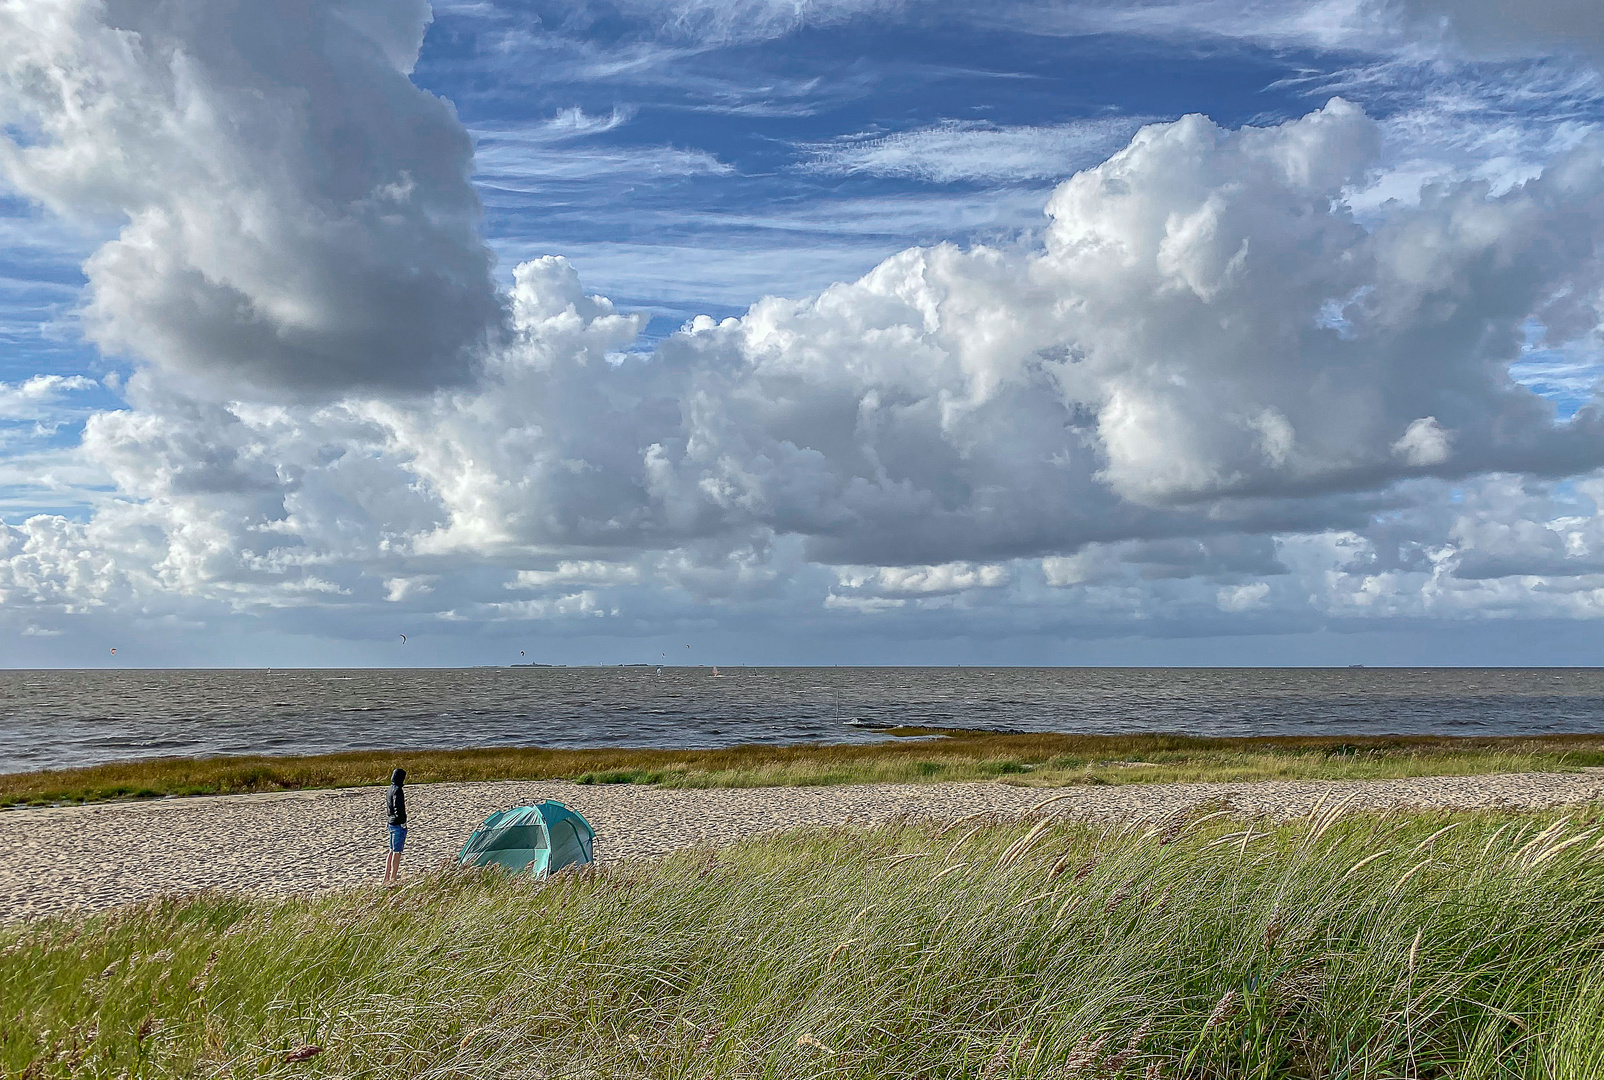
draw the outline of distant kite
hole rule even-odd
[[[400,637],[401,642],[404,646],[407,640],[406,634],[401,634]]]
[[[526,655],[524,650],[520,650],[520,657],[522,657]]]
[[[110,653],[111,655],[115,655],[117,651],[118,650],[114,647],[110,649]]]

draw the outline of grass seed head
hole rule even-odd
[[[1123,1048],[1111,1056],[1106,1063],[1105,1070],[1109,1075],[1117,1075],[1138,1052],[1140,1047],[1151,1034],[1153,1021],[1149,1017],[1132,1034]]]
[[[1066,1061],[1063,1072],[1065,1076],[1072,1077],[1085,1075],[1090,1076],[1102,1071],[1101,1062],[1105,1050],[1110,1040],[1109,1035],[1104,1033],[1091,1040],[1083,1035]]]
[[[1231,989],[1225,993],[1217,1003],[1204,1025],[1202,1032],[1206,1033],[1226,1022],[1234,1016],[1241,1001],[1241,994],[1235,989]]]
[[[1273,911],[1269,922],[1266,927],[1264,938],[1264,946],[1266,950],[1272,949],[1283,934],[1285,929],[1280,908],[1276,907]]]
[[[1132,887],[1131,882],[1127,882],[1108,897],[1102,910],[1106,913],[1111,912],[1122,904],[1131,895]]]
[[[810,1033],[805,1033],[798,1037],[796,1044],[798,1048],[806,1048],[816,1050],[832,1057],[837,1052]]]

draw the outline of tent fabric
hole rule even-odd
[[[559,868],[567,865],[588,863],[592,860],[588,840],[572,819],[565,819],[548,825],[548,834],[550,839],[549,858],[550,864]]]
[[[514,873],[527,871],[536,877],[551,874],[571,865],[582,865],[592,862],[594,831],[583,816],[559,802],[547,800],[533,806],[517,807],[492,813],[472,834],[459,853],[459,866],[501,865]]]

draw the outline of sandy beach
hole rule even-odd
[[[584,813],[598,830],[597,857],[604,861],[659,855],[679,847],[725,843],[753,834],[800,827],[879,823],[905,816],[948,820],[972,814],[1020,815],[1049,798],[1059,797],[1041,812],[1079,819],[1159,818],[1196,804],[1223,802],[1242,815],[1281,818],[1303,816],[1322,800],[1352,796],[1353,808],[1537,809],[1604,800],[1604,771],[1570,774],[1526,774],[1375,781],[1152,785],[1034,789],[992,783],[685,790],[632,786],[586,786],[563,782],[503,782],[418,785],[407,789],[411,827],[404,870],[415,874],[453,856],[476,824],[494,810],[553,797]],[[383,872],[383,787],[19,810],[0,813],[0,917],[11,919],[104,908],[165,894],[217,888],[265,893],[314,892],[377,881]]]

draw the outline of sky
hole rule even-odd
[[[682,662],[725,664],[1598,664],[1604,655],[1604,28],[1588,0],[1252,0],[1003,0],[565,0],[23,0],[0,8],[0,507],[0,666],[358,666]]]

